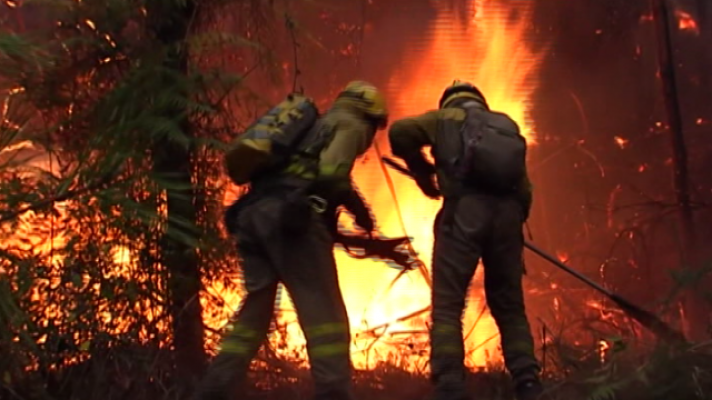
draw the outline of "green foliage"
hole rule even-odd
[[[147,5],[168,11],[186,5],[187,1],[74,1],[48,0],[27,2],[23,5],[51,16],[37,31],[0,34],[0,268],[0,350],[0,373],[7,391],[34,398],[82,393],[85,398],[101,398],[118,386],[114,374],[130,374],[122,378],[154,386],[169,378],[174,365],[169,354],[173,331],[169,282],[170,265],[164,260],[166,239],[197,252],[197,261],[207,281],[223,276],[228,287],[233,286],[235,255],[221,225],[224,184],[219,159],[226,125],[221,102],[242,83],[241,77],[175,65],[176,52],[188,48],[181,43],[164,43],[155,35],[153,15],[144,13]],[[206,32],[190,42],[191,53],[198,58],[209,45],[249,46],[249,42],[222,33]],[[156,168],[157,155],[165,156],[165,148],[186,153],[187,171]],[[169,201],[191,204],[197,214],[192,218],[166,209]],[[94,375],[98,379],[86,380],[72,378],[77,373]],[[220,43],[205,38],[222,38]]]

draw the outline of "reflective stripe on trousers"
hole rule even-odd
[[[534,355],[533,341],[525,312],[522,288],[523,265],[522,260],[523,243],[520,205],[515,200],[478,195],[464,195],[455,204],[446,201],[435,223],[435,246],[433,256],[432,324],[431,333],[431,364],[432,378],[436,386],[436,398],[445,400],[466,398],[465,386],[464,349],[461,319],[469,286],[481,256],[485,269],[485,294],[490,311],[499,329],[505,364],[516,382],[537,374],[539,367]],[[443,213],[452,218],[442,218]]]
[[[347,314],[339,286],[333,251],[333,240],[320,216],[313,212],[299,235],[286,235],[280,230],[281,198],[264,198],[251,204],[241,213],[238,239],[245,285],[247,293],[242,305],[220,345],[221,349],[200,387],[198,398],[202,400],[221,400],[233,397],[240,381],[244,380],[249,364],[266,337],[273,314],[277,285],[283,283],[290,295],[296,309],[300,325],[305,334],[313,379],[315,384],[315,400],[351,400],[351,366],[349,352],[350,336]]]

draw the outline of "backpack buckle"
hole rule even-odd
[[[310,195],[308,198],[310,203],[312,207],[316,212],[320,214],[325,212],[328,206],[328,202],[323,198],[315,195]]]

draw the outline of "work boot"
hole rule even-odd
[[[516,386],[515,391],[517,400],[542,400],[544,391],[542,384],[537,380],[528,380]]]

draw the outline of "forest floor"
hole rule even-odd
[[[359,400],[429,400],[432,393],[432,385],[426,376],[387,368],[370,371],[358,371],[355,375],[355,398]],[[252,386],[247,399],[254,400],[265,400],[310,399],[312,392],[311,381],[307,370],[304,376],[287,381],[283,380],[278,384],[270,388],[265,388],[265,374],[256,372],[252,376],[252,381],[260,383]],[[491,400],[507,400],[514,399],[508,375],[498,372],[492,373],[477,373],[468,375],[468,381],[472,399]]]
[[[611,354],[603,361],[596,353],[587,359],[568,356],[562,351],[547,358],[543,381],[548,393],[547,400],[712,400],[712,342],[673,349],[657,346],[644,352],[633,351],[630,347]],[[117,349],[103,357],[97,355],[87,362],[41,374],[20,374],[17,381],[10,381],[10,376],[6,371],[0,381],[0,400],[189,400],[194,395],[195,385],[174,375],[170,361],[165,364],[156,360],[169,358],[157,354],[169,355],[165,350],[155,351],[135,347]],[[244,392],[235,394],[235,400],[310,400],[313,390],[309,369],[284,359],[265,357],[263,353],[252,366]],[[432,393],[432,385],[425,372],[412,373],[388,364],[382,364],[375,369],[354,372],[355,400],[429,400]],[[472,400],[514,400],[510,378],[504,371],[492,368],[482,372],[471,372],[467,378]]]
[[[621,357],[593,367],[589,364],[568,369],[567,373],[546,377],[543,382],[547,390],[547,400],[712,400],[712,343],[678,351],[659,349],[645,355]],[[432,392],[432,385],[426,375],[410,373],[392,367],[385,366],[369,371],[357,371],[354,376],[356,400],[428,400]],[[252,370],[250,380],[252,384],[245,399],[256,400],[310,400],[312,385],[308,370],[300,368],[278,368]],[[468,385],[472,400],[514,400],[510,377],[503,371],[472,372],[468,376]]]

